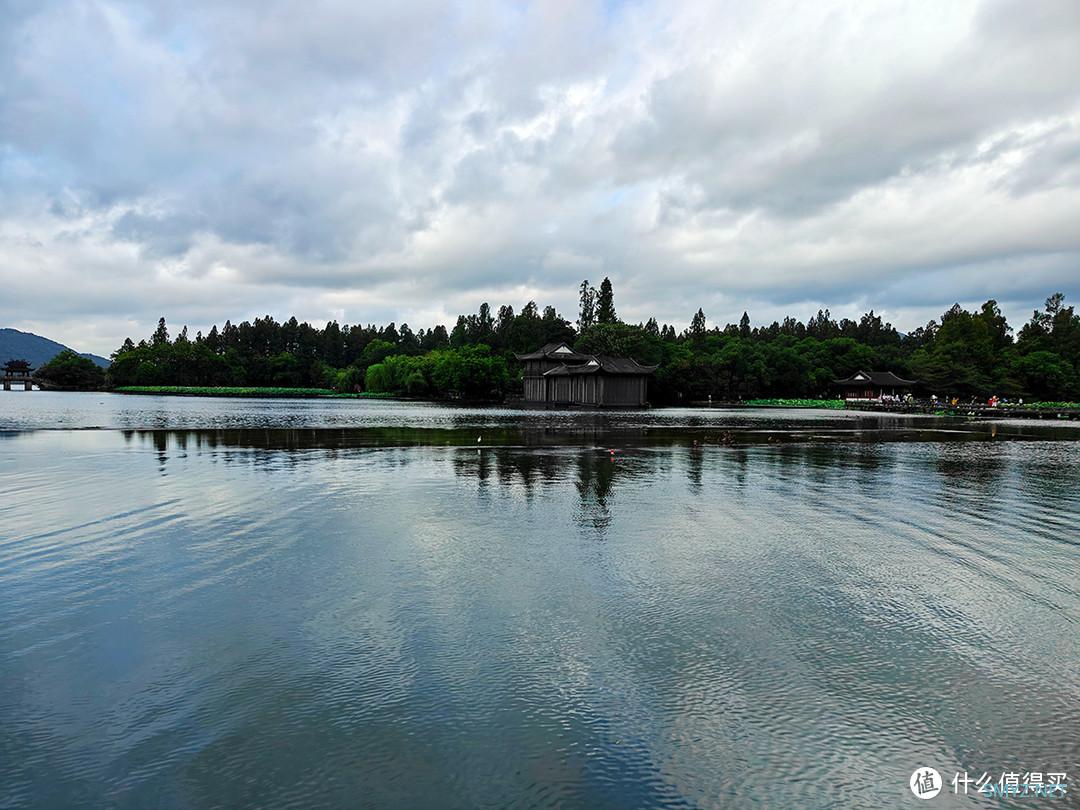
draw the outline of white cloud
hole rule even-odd
[[[86,350],[109,352],[126,334],[148,333],[159,315],[198,328],[262,314],[425,326],[488,302],[555,304],[572,321],[579,278],[612,275],[620,315],[685,324],[699,305],[721,323],[749,309],[756,323],[825,306],[845,315],[873,307],[909,329],[952,304],[998,297],[1017,321],[1053,290],[1080,295],[1080,48],[1080,7],[1070,0],[1044,2],[862,3],[539,3],[523,5],[417,0],[392,4],[70,1],[8,6],[0,20],[0,324],[33,329]]]

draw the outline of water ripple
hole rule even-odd
[[[930,763],[943,773],[1029,767],[1067,770],[1080,759],[1080,556],[1080,462],[1071,443],[829,443],[735,447],[681,443],[545,447],[363,447],[337,433],[258,445],[101,431],[27,433],[5,439],[0,464],[0,724],[0,807],[56,806],[822,807],[900,805],[913,767]]]

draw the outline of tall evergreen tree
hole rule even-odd
[[[578,328],[579,332],[583,333],[589,329],[595,323],[596,313],[596,290],[590,286],[588,279],[584,279],[579,286],[579,294],[580,306],[578,322]]]
[[[448,347],[450,343],[450,339],[445,326],[440,324],[429,331],[430,348],[435,349],[440,349]]]
[[[604,324],[617,323],[617,318],[613,297],[613,289],[612,284],[609,278],[605,277],[602,282],[598,293],[596,297],[596,322]]]
[[[455,325],[449,337],[450,345],[455,348],[459,348],[466,345],[469,341],[469,319],[464,315],[459,315]]]
[[[511,305],[504,305],[499,307],[497,319],[495,325],[495,345],[499,348],[505,348],[511,345],[512,339],[512,333],[515,316],[514,310]]]
[[[1011,334],[1012,330],[1001,311],[996,300],[990,299],[983,304],[979,313],[976,317],[982,320],[985,324],[995,350],[999,352],[1011,345],[1013,341]]]
[[[694,340],[699,342],[705,337],[706,329],[706,317],[701,307],[693,317],[690,326],[690,335]]]
[[[157,328],[153,334],[151,340],[152,345],[159,346],[170,343],[170,338],[167,327],[165,317],[160,317]]]
[[[407,323],[403,323],[399,329],[399,347],[407,354],[417,353],[420,349],[420,342]]]

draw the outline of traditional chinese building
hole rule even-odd
[[[3,367],[4,376],[28,376],[32,373],[32,369],[31,365],[28,361],[19,359],[11,359],[6,362]]]
[[[19,383],[23,384],[25,390],[32,390],[33,385],[33,381],[32,377],[33,369],[31,365],[28,361],[19,359],[11,359],[5,363],[2,368],[3,374],[2,373],[3,388],[6,392],[12,390],[12,383]]]
[[[912,392],[918,381],[904,379],[891,372],[866,372],[861,370],[846,378],[833,382],[840,389],[845,400],[881,400],[883,396],[896,397],[903,397]]]
[[[647,383],[656,366],[643,365],[631,359],[580,353],[574,351],[564,343],[550,343],[531,353],[516,355],[524,364],[524,400],[530,404],[594,406],[603,407],[640,407],[647,404]]]

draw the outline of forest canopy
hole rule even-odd
[[[269,316],[189,335],[186,326],[173,338],[163,317],[152,336],[136,343],[129,339],[114,353],[107,380],[111,386],[156,385],[308,387],[426,397],[499,400],[520,395],[521,369],[514,356],[550,342],[565,341],[579,351],[630,357],[658,367],[649,389],[654,405],[706,400],[727,401],[763,397],[826,397],[834,394],[832,381],[860,370],[888,370],[920,381],[920,388],[938,395],[983,398],[993,395],[1051,401],[1080,400],[1080,318],[1057,292],[1015,334],[993,299],[971,312],[957,304],[924,326],[903,335],[871,310],[859,319],[834,319],[828,310],[820,310],[805,323],[792,317],[757,326],[745,312],[737,323],[711,327],[700,308],[682,330],[654,319],[632,325],[618,319],[612,282],[605,277],[598,290],[585,281],[580,286],[580,309],[574,325],[549,306],[542,310],[531,300],[519,312],[507,304],[494,311],[484,302],[476,314],[460,315],[451,331],[440,325],[414,332],[408,325],[342,325],[332,320],[320,329],[294,317],[282,323]]]

